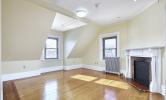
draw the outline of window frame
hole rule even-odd
[[[59,39],[55,37],[49,37],[46,39],[52,39],[57,41],[56,44],[57,44],[57,48],[48,48],[46,47],[46,43],[45,43],[44,56],[45,59],[59,59]],[[47,54],[46,56],[47,53],[46,53],[48,49],[58,49],[56,50],[57,56],[56,58],[47,58]]]
[[[103,59],[105,59],[105,48],[106,50],[105,45],[105,40],[111,39],[115,39],[116,41],[116,48],[111,48],[114,49],[115,49],[116,53],[115,51],[116,55],[115,53],[115,57],[119,56],[118,55],[118,42],[117,44],[118,40],[117,42],[118,37],[116,36],[109,36],[111,37],[106,37],[102,38],[102,50],[103,54],[102,55]]]
[[[117,57],[120,57],[120,35],[121,37],[120,32],[112,32],[110,33],[100,33],[98,37],[98,40],[99,44],[98,42],[99,52],[98,50],[99,55],[99,59],[101,62],[105,62],[105,59],[103,59],[103,46],[102,43],[103,45],[102,41],[103,43],[102,39],[108,37],[118,36],[117,37]]]

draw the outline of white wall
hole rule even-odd
[[[2,38],[2,60],[5,61],[9,61],[28,60],[35,60],[40,59],[41,54],[42,52],[42,48],[46,38],[50,32],[50,28],[54,19],[55,15],[55,12],[48,10],[37,5],[32,3],[25,0],[2,0]]]
[[[98,32],[99,28],[99,27],[94,24],[90,23],[92,24],[87,24],[87,25],[79,29],[77,29],[70,32],[74,33],[79,34],[79,38],[78,36],[76,44],[71,53],[69,57],[72,58],[82,57],[86,51],[87,47],[91,44],[89,43],[92,43],[94,39],[97,35],[96,33]],[[68,34],[67,32],[66,34]]]
[[[53,37],[57,37],[59,38],[59,42],[58,47],[59,45],[58,49],[59,47],[59,59],[44,59],[44,53],[45,52],[41,53],[41,58],[37,60],[25,60],[9,61],[3,61],[2,64],[3,68],[2,66],[3,74],[19,73],[20,72],[35,71],[39,71],[37,70],[45,68],[56,67],[63,66],[63,34],[61,32],[51,31],[52,32],[48,35]],[[43,47],[44,50],[45,44],[44,42],[42,47]]]
[[[64,54],[65,56],[64,60],[64,64],[65,66],[74,65],[78,65],[83,63],[82,61],[82,57],[85,53],[83,52],[87,52],[87,49],[97,35],[98,34],[96,34],[99,28],[99,27],[92,23],[90,23],[85,26],[79,28],[64,32]]]
[[[2,67],[1,62],[1,31],[2,33],[1,29],[2,25],[1,27],[1,0],[0,1],[0,100],[3,100],[3,89],[1,77],[2,76],[2,72],[1,65]]]
[[[82,58],[70,58],[68,59],[64,59],[64,66],[77,65],[83,64],[82,63]]]
[[[56,13],[52,11],[46,9],[37,5],[32,3],[25,0],[2,0],[2,38],[2,61],[3,59],[2,66],[3,74],[7,74],[21,72],[37,70],[39,70],[42,65],[42,67],[47,66],[52,66],[52,65],[57,64],[50,61],[49,60],[49,65],[48,65],[47,61],[42,61],[41,63],[40,59],[45,42],[46,37],[47,38],[48,34],[52,32],[50,29]],[[53,64],[51,65],[50,62]]]
[[[165,51],[164,56],[166,57],[166,0],[164,0],[165,4],[164,2],[165,8],[164,6],[165,10],[164,8],[164,12],[165,16],[164,14],[165,21],[164,25],[165,35]],[[163,76],[165,76],[166,74],[165,75],[166,71],[166,66],[164,66],[163,71],[164,69],[163,74],[164,72]],[[166,77],[162,78],[165,79],[163,81],[165,82],[164,87],[166,88]],[[164,93],[165,91],[165,99],[163,100],[166,100],[166,89],[165,89]],[[166,58],[162,61],[165,62],[166,60]],[[166,64],[165,63],[165,65],[166,65]]]
[[[159,46],[163,47],[164,45],[164,19],[165,21],[164,14],[164,0],[160,0],[159,3],[157,3],[153,5],[147,9],[142,13],[134,18],[130,21],[129,20],[128,27],[128,43],[127,48],[141,48],[152,47]]]
[[[21,60],[19,61],[3,61],[2,64],[2,68],[3,74],[7,74],[16,73],[30,71],[39,70],[40,68],[40,60]]]

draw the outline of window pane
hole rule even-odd
[[[58,57],[57,53],[57,49],[46,49],[46,58],[58,58],[57,55]]]
[[[113,49],[105,48],[105,57],[116,57],[116,49]]]
[[[57,48],[57,40],[55,39],[47,39],[46,42],[46,48]]]
[[[105,42],[105,48],[116,48],[116,38],[112,38],[114,39],[106,39]]]

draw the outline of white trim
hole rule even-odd
[[[165,93],[165,86],[163,84],[161,87],[162,92],[161,90],[161,93],[164,97]]]
[[[64,70],[70,70],[74,69],[83,68],[83,64],[80,64],[76,65],[70,65],[64,66]]]
[[[94,70],[97,71],[101,71],[105,72],[105,67],[93,65],[89,65],[85,64],[84,63],[83,68]],[[120,69],[120,74],[121,72],[124,76],[126,72],[126,70],[125,69]]]
[[[94,70],[99,71],[105,71],[105,67],[92,65],[88,65],[84,64],[83,66],[85,66],[83,68]]]
[[[10,74],[6,74],[2,75],[2,81],[6,81],[18,79],[32,77],[32,76],[36,76],[40,75],[40,71],[38,70],[34,71],[32,71],[22,72]]]
[[[120,69],[120,73],[124,75],[126,74],[126,69]],[[124,67],[123,66],[123,68],[124,68]]]
[[[63,70],[63,66],[55,66],[53,67],[49,67],[41,68],[40,71],[41,73],[45,73],[55,71]]]
[[[118,36],[117,37],[117,56],[120,57],[120,33],[119,32],[115,32],[113,33],[107,33],[99,35],[99,57],[100,61],[103,61],[103,46],[102,43],[103,45],[102,41],[103,43],[102,39],[108,37]]]

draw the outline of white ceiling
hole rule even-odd
[[[87,24],[83,22],[73,18],[63,15],[59,13],[56,13],[56,15],[53,22],[51,29],[58,31],[65,31],[73,29],[86,25]]]
[[[150,5],[154,3],[155,0],[137,0],[136,2],[133,0],[42,0],[48,3],[54,4],[59,6],[73,13],[75,13],[76,10],[80,8],[84,8],[88,10],[88,16],[86,18],[99,24],[104,25],[113,23],[122,21],[127,20],[131,18],[141,12]],[[99,4],[99,5],[96,9],[95,4]]]

